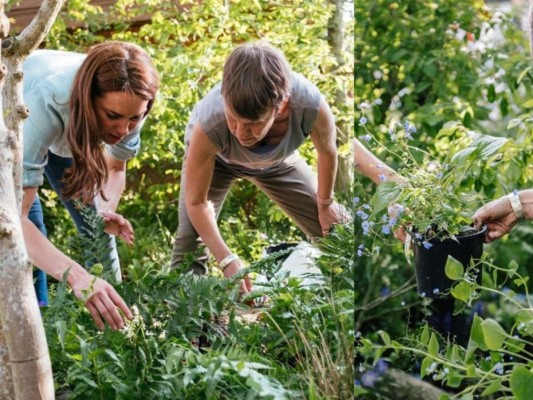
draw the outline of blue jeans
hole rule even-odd
[[[61,193],[63,185],[61,182],[66,169],[72,167],[72,159],[63,157],[56,155],[49,151],[48,154],[48,163],[45,168],[45,176],[52,187],[71,216],[79,233],[85,232],[84,228],[87,226],[83,216],[71,200],[64,199]],[[44,223],[42,205],[37,195],[29,211],[29,218],[40,231],[46,236],[47,232]],[[39,304],[44,305],[48,305],[48,299],[46,281],[46,274],[40,270],[34,271],[35,287]],[[116,249],[116,244],[114,236],[108,234],[111,251],[110,258],[113,259],[112,269],[115,273],[115,277],[120,281],[120,266]]]

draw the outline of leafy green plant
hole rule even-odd
[[[423,150],[409,143],[417,129],[407,121],[391,125],[388,131],[390,142],[386,144],[378,142],[369,130],[366,117],[362,117],[360,121],[366,132],[362,138],[371,144],[375,143],[405,161],[398,170],[401,177],[395,181],[388,181],[385,175],[380,176],[383,181],[377,188],[372,203],[370,219],[364,223],[368,231],[373,220],[377,220],[376,225],[381,227],[381,232],[386,234],[396,229],[404,228],[408,234],[418,245],[431,246],[429,240],[436,238],[453,238],[473,231],[471,216],[476,205],[476,193],[471,191],[457,193],[456,188],[461,186],[477,163],[499,159],[502,148],[510,139],[479,134],[468,130],[458,122],[446,123],[438,135],[445,135],[452,131],[459,139],[450,144],[444,157],[435,157]],[[359,210],[359,216],[366,215],[363,210]]]
[[[274,253],[250,265],[249,274],[268,274],[271,278],[261,289],[241,300],[246,301],[266,294],[271,300],[260,309],[251,309],[239,300],[237,281],[223,279],[217,276],[197,276],[168,270],[159,260],[136,259],[127,267],[124,281],[115,285],[135,316],[120,333],[109,330],[98,332],[83,304],[68,293],[68,287],[63,283],[53,285],[50,307],[42,310],[58,393],[65,393],[70,399],[97,399],[106,398],[129,399],[164,399],[168,398],[199,399],[349,399],[353,391],[353,319],[352,288],[348,275],[352,264],[349,248],[353,246],[354,236],[350,226],[340,226],[324,246],[324,251],[317,261],[327,279],[324,283],[303,287],[299,279],[279,273],[283,252]],[[91,260],[100,260],[109,251],[105,245],[94,245],[104,229],[101,220],[91,208],[83,211],[89,217],[88,232],[71,242],[77,246],[71,251],[84,254]],[[163,235],[154,239],[161,244],[169,239]]]
[[[528,277],[518,274],[518,264],[513,261],[506,267],[498,267],[485,258],[484,265],[488,272],[482,285],[468,278],[468,272],[455,277],[457,290],[453,292],[455,297],[464,304],[483,299],[488,306],[488,311],[482,312],[480,308],[474,318],[468,345],[464,347],[449,343],[426,325],[418,333],[399,341],[392,340],[386,332],[380,331],[378,342],[360,337],[358,352],[363,356],[371,359],[376,362],[384,357],[390,361],[401,355],[411,355],[420,360],[419,365],[420,377],[431,381],[447,390],[448,394],[442,396],[441,400],[454,399],[470,399],[478,396],[489,399],[511,399],[524,400],[529,398],[528,388],[533,382],[533,377],[530,366],[533,359],[533,326],[532,301],[527,289]]]

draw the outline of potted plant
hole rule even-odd
[[[421,295],[433,298],[442,298],[448,295],[453,281],[449,276],[458,274],[451,270],[458,268],[457,264],[449,263],[449,256],[454,258],[466,269],[471,266],[471,261],[481,258],[485,229],[477,230],[473,227],[472,214],[479,204],[479,195],[464,183],[471,178],[471,172],[481,163],[489,163],[497,159],[500,151],[509,139],[479,134],[468,130],[457,122],[447,123],[439,133],[439,137],[454,137],[445,146],[442,157],[435,157],[420,148],[410,145],[410,141],[416,130],[408,121],[401,125],[396,124],[394,129],[389,129],[389,136],[394,145],[385,146],[377,142],[381,146],[402,160],[402,166],[397,170],[402,178],[394,180],[384,180],[377,188],[373,197],[372,211],[368,221],[375,221],[375,227],[381,227],[381,233],[387,233],[400,229],[406,233],[405,248],[406,257],[410,260],[410,251],[413,250],[418,289]],[[367,134],[366,139],[372,142],[374,138],[365,126]]]
[[[483,170],[482,166],[495,162],[508,139],[480,134],[468,130],[457,122],[448,123],[440,131],[436,139],[441,148],[438,156],[434,156],[423,149],[413,145],[413,135],[417,134],[416,128],[409,122],[391,124],[386,135],[387,143],[380,142],[376,136],[370,132],[363,116],[359,124],[365,131],[362,140],[380,148],[401,162],[398,172],[400,177],[395,179],[380,175],[381,183],[375,190],[371,204],[363,205],[356,213],[363,221],[363,234],[375,233],[382,237],[398,231],[405,235],[404,249],[407,259],[411,264],[411,253],[414,253],[414,265],[418,289],[421,296],[433,299],[434,313],[450,324],[470,326],[459,317],[452,319],[454,282],[463,278],[481,280],[481,273],[475,262],[482,257],[485,228],[478,230],[473,226],[472,215],[480,204],[480,195],[473,189],[474,173]],[[457,326],[439,326],[438,331],[456,332]]]

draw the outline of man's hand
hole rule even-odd
[[[347,223],[350,221],[350,216],[348,210],[344,206],[339,204],[335,202],[328,205],[318,204],[318,215],[319,221],[322,231],[323,236],[327,236],[334,224]]]
[[[131,320],[133,316],[125,302],[111,285],[104,280],[85,272],[80,276],[74,277],[69,274],[67,280],[77,298],[86,301],[85,305],[89,311],[98,328],[103,331],[106,323],[114,330],[118,330],[124,327],[124,321],[117,308],[121,310],[126,317]]]
[[[510,231],[515,226],[518,221],[516,216],[513,211],[509,198],[506,196],[501,197],[501,198],[491,201],[476,211],[473,216],[474,222],[476,229],[480,229],[485,224],[487,228],[487,232],[485,236],[485,242],[491,242],[501,237]]]
[[[134,232],[132,226],[128,220],[121,215],[113,212],[105,210],[100,210],[99,213],[104,220],[105,224],[105,232],[112,235],[118,236],[124,240],[128,245],[132,245],[134,240]]]
[[[227,265],[224,269],[224,277],[229,278],[237,274],[244,266],[242,260],[236,258],[236,260]],[[253,289],[251,281],[246,273],[241,281],[240,286],[240,293],[245,294],[250,293]]]

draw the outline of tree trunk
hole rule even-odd
[[[328,23],[328,43],[333,54],[337,62],[336,70],[342,70],[343,65],[345,65],[345,59],[343,56],[343,11],[345,0],[329,0],[329,4],[334,5],[334,12]],[[349,188],[352,181],[353,173],[350,157],[340,152],[337,177],[335,184],[335,191],[345,191]],[[352,90],[350,88],[336,90],[333,106],[340,110],[345,110],[349,103],[349,110],[348,114],[353,122],[353,101],[348,102],[346,91]],[[349,123],[337,121],[337,147],[348,146],[351,128]]]
[[[533,0],[530,0],[529,7],[529,12],[528,10],[529,19],[528,17],[529,23],[528,29],[530,40],[530,46],[532,56],[533,54]]]
[[[60,0],[43,1],[37,15],[29,26],[17,38],[6,38],[10,26],[4,12],[5,0],[0,0],[0,35],[2,47],[2,59],[0,63],[0,86],[2,94],[0,105],[0,267],[0,399],[54,399],[54,389],[51,366],[44,330],[31,276],[31,263],[26,252],[20,218],[22,198],[22,122],[28,115],[28,109],[24,106],[22,98],[22,63],[28,54],[36,48],[48,32],[64,1]]]
[[[374,393],[379,394],[385,399],[396,400],[439,400],[446,392],[424,381],[423,381],[397,370],[389,370],[375,385]]]

